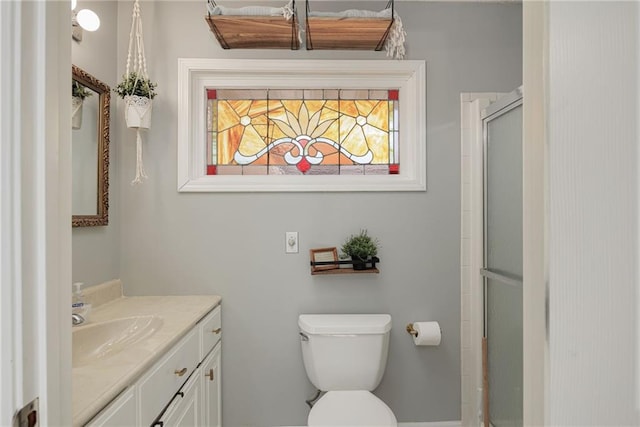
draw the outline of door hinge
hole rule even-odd
[[[34,400],[30,402],[17,412],[17,413],[14,417],[13,423],[13,427],[39,427],[39,398],[35,398]]]

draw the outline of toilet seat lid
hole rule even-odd
[[[332,391],[328,392],[319,400],[316,403],[311,410],[308,417],[308,427],[340,426],[342,427],[353,426],[374,426],[397,427],[397,421],[392,411],[384,402],[368,391],[360,390],[355,391]]]

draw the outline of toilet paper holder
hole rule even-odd
[[[406,325],[406,330],[410,335],[417,336],[418,334],[418,332],[414,329],[413,324],[414,323],[410,323]]]

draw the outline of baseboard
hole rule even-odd
[[[398,423],[398,427],[461,427],[461,421],[440,421],[436,422],[404,422]],[[303,426],[296,426],[299,427],[305,427]],[[289,426],[292,427],[297,427],[295,426]]]
[[[440,421],[436,422],[404,422],[398,423],[398,427],[461,427],[461,421]]]

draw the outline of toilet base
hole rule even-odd
[[[397,427],[397,421],[391,409],[381,400],[370,392],[365,390],[329,391],[317,401],[309,413],[308,422],[308,427]]]

